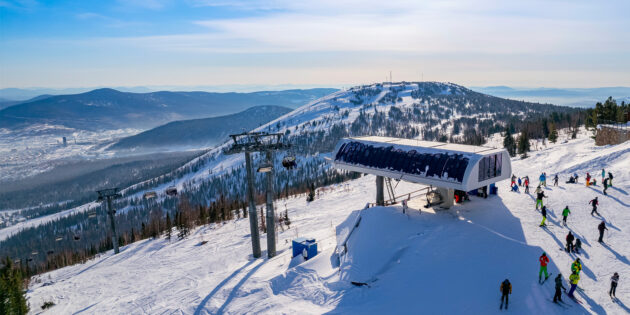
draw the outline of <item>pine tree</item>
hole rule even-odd
[[[527,157],[527,152],[531,151],[530,150],[530,147],[529,138],[527,134],[527,130],[525,129],[523,130],[522,130],[518,140],[518,153],[521,154],[522,159]]]
[[[24,283],[21,270],[15,266],[9,257],[5,257],[7,258],[2,262],[4,266],[0,268],[0,314],[19,314],[17,315],[27,314],[28,310],[25,296]]]
[[[507,126],[505,130],[505,134],[503,142],[504,148],[508,151],[509,155],[513,157],[516,156],[516,142],[513,137],[509,126]]]
[[[558,139],[558,133],[554,123],[552,121],[550,128],[550,130],[548,140],[553,143],[556,143]]]
[[[170,216],[167,212],[166,219],[166,239],[170,241],[172,236],[172,223],[170,217]]]

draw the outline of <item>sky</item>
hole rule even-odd
[[[385,81],[391,72],[393,81],[434,81],[453,82],[467,86],[578,87],[630,86],[630,1],[566,1],[386,0],[316,0],[250,0],[159,0],[77,1],[0,0],[0,88],[19,87],[41,87],[58,88],[104,86],[265,86],[282,85],[339,87]]]

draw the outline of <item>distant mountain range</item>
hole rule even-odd
[[[172,147],[191,147],[212,146],[220,143],[226,140],[229,134],[237,133],[241,131],[248,131],[279,117],[292,111],[290,108],[278,106],[256,106],[235,114],[224,116],[171,122],[139,134],[122,139],[108,149],[113,150],[138,150],[138,151]]]
[[[335,91],[337,89],[319,88],[303,90],[268,91],[247,93],[172,92],[167,91],[146,93],[121,92],[113,89],[99,89],[80,94],[51,96],[41,99],[39,98],[5,108],[0,111],[0,126],[12,128],[41,123],[60,125],[72,128],[93,130],[127,128],[149,129],[171,121],[203,117],[232,114],[254,106],[271,105],[296,108]]]
[[[487,87],[475,87],[471,89],[483,93],[506,98],[559,105],[582,107],[592,107],[598,102],[602,102],[609,97],[615,98],[618,102],[627,101],[630,97],[630,87],[613,87],[591,88],[516,88],[504,86],[491,86]]]

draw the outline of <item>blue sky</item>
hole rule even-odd
[[[66,1],[0,0],[0,87],[35,87],[145,86],[256,85],[347,86],[384,80],[391,69],[394,80],[428,80],[453,82],[470,86],[494,85],[564,87],[630,86],[630,1],[493,1],[331,0],[307,1],[270,0],[266,1],[186,0]]]

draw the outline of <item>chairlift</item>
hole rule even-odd
[[[146,192],[143,194],[143,198],[146,200],[154,198],[158,197],[157,196],[156,192],[152,191],[148,191],[150,192]]]
[[[80,240],[80,235],[78,234],[74,234],[73,239],[76,241]]]
[[[96,215],[96,211],[92,211],[88,213],[88,217],[91,218],[92,218],[96,217],[97,213]]]
[[[30,254],[33,255],[37,255],[38,253],[38,251],[34,251]]]
[[[282,161],[282,166],[286,168],[287,170],[291,170],[295,168],[297,165],[296,160],[296,156],[292,154],[285,156]]]
[[[47,250],[47,255],[51,255],[55,253],[54,252],[53,250],[49,250],[48,252]]]
[[[63,239],[63,237],[59,236],[60,237],[56,237],[55,241],[62,241]]]
[[[269,164],[264,164],[260,166],[259,166],[257,170],[258,173],[264,173],[271,172],[273,168],[273,166]]]
[[[169,196],[177,196],[178,192],[177,188],[174,186],[169,186],[165,191],[165,193]]]

